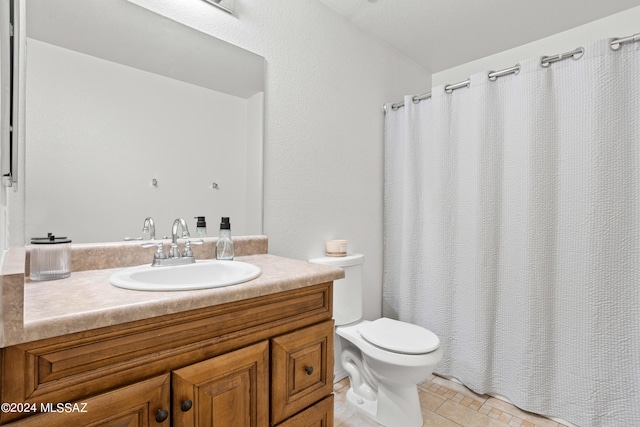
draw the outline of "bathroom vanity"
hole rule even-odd
[[[69,279],[44,282],[23,281],[22,329],[7,316],[18,313],[7,292],[16,282],[14,275],[3,275],[4,347],[1,351],[1,396],[4,404],[0,424],[35,426],[107,425],[191,426],[196,425],[243,426],[333,426],[333,354],[332,281],[344,277],[341,269],[316,265],[266,254],[266,237],[263,250],[243,250],[242,239],[235,243],[240,250],[240,260],[260,266],[263,274],[251,281],[225,288],[174,292],[147,292],[126,290],[111,286],[107,280],[116,268],[74,271]],[[118,251],[122,252],[122,245],[135,254],[138,246],[120,244]],[[207,257],[205,244],[198,257]]]

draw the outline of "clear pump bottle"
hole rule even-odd
[[[197,220],[196,233],[198,237],[207,237],[206,222],[205,217],[203,216],[199,216],[197,217],[193,217]]]
[[[216,259],[221,260],[234,260],[234,246],[233,242],[231,238],[231,229],[230,224],[229,217],[222,217],[220,227],[220,235],[217,241],[216,246]]]

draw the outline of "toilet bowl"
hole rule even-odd
[[[420,427],[423,422],[417,385],[425,381],[442,358],[438,337],[430,331],[419,326],[383,317],[373,321],[362,320],[363,287],[362,282],[362,264],[365,256],[358,254],[351,254],[344,257],[325,257],[309,260],[313,263],[337,266],[345,269],[345,278],[334,282],[334,318],[336,326],[334,382],[349,376],[350,386],[346,396],[349,404],[370,418],[387,427]]]

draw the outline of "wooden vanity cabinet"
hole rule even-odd
[[[333,426],[333,353],[332,282],[291,291],[120,325],[22,344],[2,349],[0,360],[2,364],[0,388],[1,401],[25,404],[41,413],[1,412],[0,423],[21,426],[274,426],[282,427]]]

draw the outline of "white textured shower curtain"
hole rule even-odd
[[[384,315],[424,326],[439,335],[445,356],[435,372],[457,378],[477,392],[503,395],[525,410],[560,418],[583,427],[596,426],[627,427],[640,426],[640,43],[623,44],[617,52],[610,49],[608,40],[586,46],[583,58],[563,60],[542,69],[539,59],[523,60],[520,73],[489,81],[485,72],[471,76],[471,86],[446,94],[442,86],[433,89],[432,98],[415,104],[407,96],[404,108],[387,112],[385,121],[385,230]]]

